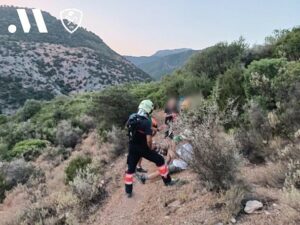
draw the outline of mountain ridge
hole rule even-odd
[[[198,52],[199,51],[187,48],[180,48],[182,49],[177,49],[169,50],[171,49],[164,50],[160,50],[154,53],[153,55],[149,56],[142,56],[138,57],[134,56],[125,56],[125,58],[147,73],[151,75],[154,79],[158,80],[164,75],[172,73],[175,70],[181,68],[194,53]]]
[[[63,27],[60,20],[43,11],[43,16],[48,29],[48,34],[39,34],[31,9],[26,9],[30,22],[32,26],[30,32],[25,34],[22,29],[15,7],[1,7],[0,9],[0,14],[3,15],[0,19],[0,96],[0,112],[7,114],[15,112],[28,99],[49,100],[57,95],[66,95],[72,93],[101,90],[111,85],[116,85],[131,82],[140,82],[152,80],[150,76],[120,55],[111,49],[103,42],[101,38],[83,28],[79,28],[75,33],[69,34]],[[7,27],[11,24],[15,24],[18,29],[14,34],[9,34]]]

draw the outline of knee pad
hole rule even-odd
[[[124,182],[126,185],[132,185],[133,183],[133,174],[125,173]]]
[[[169,175],[168,166],[166,165],[162,165],[164,166],[160,166],[159,169],[158,167],[160,175],[163,177],[167,177],[168,173]]]

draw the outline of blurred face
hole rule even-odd
[[[168,102],[168,104],[167,104],[169,108],[174,108],[176,105],[176,99],[175,98],[171,98]]]

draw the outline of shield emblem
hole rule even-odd
[[[61,21],[64,27],[69,33],[73,33],[78,29],[81,24],[83,16],[83,12],[77,9],[66,9],[62,11],[61,10],[60,15]]]

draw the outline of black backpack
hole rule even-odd
[[[130,115],[129,120],[128,118],[127,125],[129,141],[132,141],[134,138],[138,129],[138,124],[139,126],[140,121],[144,119],[144,117],[137,115],[139,114],[133,113],[135,114]]]

